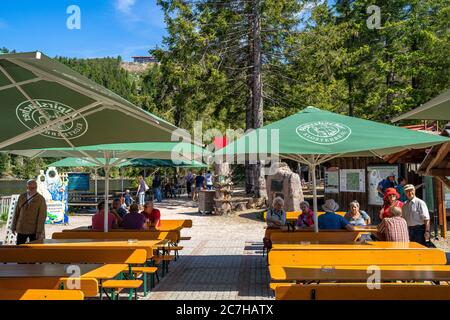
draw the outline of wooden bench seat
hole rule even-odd
[[[99,284],[96,279],[84,278],[71,278],[45,277],[19,277],[17,278],[0,278],[0,291],[5,290],[21,290],[34,289],[57,290],[63,289],[66,290],[78,290],[84,293],[84,297],[95,297],[99,292]],[[75,282],[76,280],[80,287],[71,289]]]
[[[191,237],[189,236],[181,236],[180,239],[180,241],[184,240],[182,241],[191,240]]]
[[[0,292],[0,300],[84,300],[84,295],[82,291],[78,290],[60,290],[38,289],[2,289]]]
[[[147,260],[147,251],[144,249],[120,249],[116,248],[104,249],[96,249],[90,248],[82,249],[60,248],[54,247],[52,248],[16,246],[0,247],[0,261],[4,263],[90,263],[113,264],[144,264]]]
[[[326,282],[338,281],[343,282],[366,282],[369,274],[374,272],[373,266],[368,265],[364,266],[350,265],[328,267],[316,266],[284,266],[270,265],[269,270],[272,281],[279,282],[312,281],[321,283]],[[379,280],[382,281],[441,281],[445,282],[450,281],[450,265],[379,265],[375,267],[379,270]]]
[[[61,232],[53,233],[52,238],[55,239],[115,239],[127,240],[129,239],[146,240],[164,240],[166,239],[174,243],[179,243],[180,233],[179,231],[166,231],[168,232],[138,230],[134,231],[112,231],[105,232],[97,230],[93,230],[91,231],[65,232]]]
[[[161,263],[162,274],[163,278],[165,274],[169,272],[168,266],[171,261],[175,260],[175,256],[173,255],[169,255],[165,254],[167,255],[154,256],[152,259],[154,265],[160,265]]]
[[[135,301],[137,298],[137,289],[143,284],[143,280],[106,280],[108,281],[104,281],[102,285],[102,288],[106,293],[109,288],[110,296],[109,296],[107,292],[107,296],[113,300],[119,298],[119,294],[122,290],[129,289],[130,291],[129,298],[130,300],[133,292],[134,292]]]
[[[335,250],[310,250],[306,251],[294,250],[270,250],[268,257],[269,265],[284,266],[301,266],[314,265],[327,266],[350,265],[444,265],[447,263],[445,252],[439,249],[427,249],[382,250],[370,249],[362,249],[357,251],[341,249]]]
[[[280,284],[276,286],[275,291],[276,300],[450,300],[450,285],[435,285],[427,283],[420,284],[396,283],[379,283],[380,289],[369,289],[366,283],[327,283],[323,284],[306,285],[298,284]]]
[[[146,296],[148,292],[148,280],[147,278],[150,273],[151,277],[151,288],[155,288],[155,277],[157,278],[159,283],[159,278],[157,273],[158,267],[153,267],[146,266],[142,267],[133,267],[131,268],[131,272],[133,273],[135,278],[139,278],[142,277],[143,279],[143,283],[144,295]],[[130,272],[129,268],[125,268],[123,271],[125,274]]]
[[[293,232],[281,231],[272,231],[270,234],[270,238],[273,244],[280,243],[298,243],[302,241],[330,241],[349,242],[358,240],[360,236],[361,232],[357,231],[322,231],[318,233],[312,232],[307,232],[297,231]]]

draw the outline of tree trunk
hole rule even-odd
[[[263,126],[263,100],[262,93],[263,89],[262,76],[262,64],[261,53],[262,49],[261,34],[261,23],[260,0],[254,0],[253,5],[253,69],[252,98],[253,120],[253,127],[256,129]],[[254,195],[257,197],[267,197],[267,193],[265,191],[265,178],[263,172],[263,165],[259,160],[258,163],[253,166],[254,174],[253,172],[254,184]]]

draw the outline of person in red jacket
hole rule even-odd
[[[394,188],[389,188],[385,190],[384,199],[384,204],[379,213],[380,220],[382,220],[385,218],[390,216],[390,208],[394,206],[402,208],[404,203],[400,201],[400,196],[396,189]]]
[[[160,219],[161,215],[159,210],[155,208],[154,207],[153,201],[147,201],[144,205],[144,209],[142,213],[148,220],[148,224],[149,228],[158,228],[160,225]]]

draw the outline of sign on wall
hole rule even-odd
[[[325,188],[324,192],[326,193],[330,193],[335,194],[339,193],[339,168],[335,167],[329,167],[331,168],[326,168],[325,173]]]
[[[392,173],[394,173],[397,181],[399,174],[399,170],[398,165],[375,165],[371,166],[367,166],[368,193],[368,205],[383,205],[383,199],[378,193],[377,189],[379,182],[388,177]]]
[[[365,184],[365,169],[339,169],[340,183],[339,190],[342,192],[359,192],[364,193],[366,189]]]

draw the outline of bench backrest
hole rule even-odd
[[[158,231],[145,231],[135,230],[137,231],[127,230],[129,231],[118,232],[110,231],[106,232],[98,231],[89,231],[69,232],[65,232],[53,233],[52,238],[55,239],[116,239],[126,240],[130,239],[145,240],[162,240],[166,239],[172,242],[179,242],[180,235],[180,231],[168,231],[164,232]]]
[[[356,241],[360,236],[360,231],[322,231],[318,233],[312,232],[288,232],[278,231],[270,233],[270,238],[273,243],[298,243],[302,241],[332,241],[347,242]]]
[[[75,289],[82,291],[85,297],[96,297],[99,291],[98,288],[99,285],[97,280],[92,278],[72,278],[46,277],[20,277],[16,278],[0,278],[0,290],[16,290],[37,289],[60,290],[62,285],[65,290],[69,290],[75,284],[80,285]]]
[[[79,290],[56,290],[34,289],[24,289],[20,290],[14,289],[13,290],[9,289],[8,290],[0,290],[0,300],[83,300],[84,296],[83,292]]]
[[[446,265],[446,257],[445,252],[439,249],[427,249],[382,250],[369,249],[355,250],[336,249],[324,250],[310,250],[306,251],[288,250],[271,250],[268,257],[269,261],[269,265],[292,266],[311,265],[327,266],[344,265]]]
[[[286,213],[286,218],[291,220],[293,219],[297,219],[298,217],[302,212],[300,211],[289,211],[287,212]],[[345,216],[346,212],[341,212],[339,211],[335,213],[342,216]],[[267,216],[267,211],[263,213],[263,217],[265,221]],[[318,212],[318,216],[320,216],[326,212],[320,211]]]
[[[144,264],[147,260],[147,251],[144,249],[129,249],[125,248],[121,249],[116,248],[100,249],[88,248],[82,249],[64,248],[32,247],[0,247],[0,263],[87,263],[99,263],[104,264],[108,263],[117,264]]]
[[[276,300],[450,300],[450,286],[446,285],[436,285],[413,283],[405,283],[401,284],[393,283],[381,283],[379,289],[370,289],[366,283],[328,283],[319,285],[311,284],[307,285],[287,284],[278,284],[275,289],[275,294]]]

